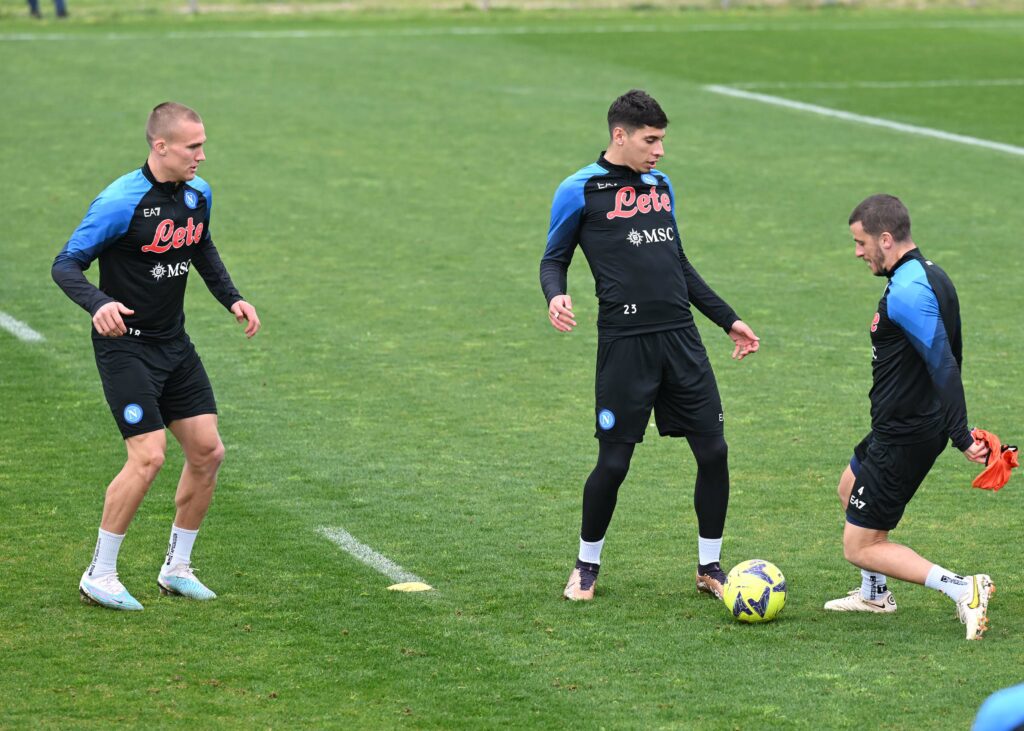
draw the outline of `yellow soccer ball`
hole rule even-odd
[[[723,594],[723,601],[735,620],[749,623],[771,621],[779,614],[785,605],[787,590],[787,583],[781,571],[772,563],[759,559],[753,559],[738,564],[729,572]]]

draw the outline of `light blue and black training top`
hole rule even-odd
[[[668,176],[654,169],[642,174],[622,165],[611,164],[603,155],[594,163],[585,167],[563,181],[554,195],[546,249],[540,264],[541,285],[547,302],[567,289],[567,271],[577,245],[581,247],[593,273],[599,306],[598,328],[600,336],[635,335],[693,326],[690,303],[727,332],[738,318],[735,312],[705,283],[684,254],[675,214],[676,198]]]
[[[183,302],[188,272],[193,264],[213,295],[227,308],[242,299],[221,260],[210,235],[211,189],[199,176],[186,183],[157,182],[147,164],[113,181],[93,202],[86,215],[56,258],[51,269],[52,277],[68,296],[92,315],[105,304],[117,300],[136,313],[123,318],[130,338],[148,341],[160,341],[174,338],[184,332]],[[98,288],[89,282],[83,273],[98,257],[100,274]],[[93,336],[100,337],[94,327]]]
[[[873,384],[870,392],[872,431],[884,441],[896,444],[916,443],[945,432],[960,451],[969,448],[973,442],[969,432],[964,392],[961,377],[962,348],[961,323],[957,293],[947,274],[915,248],[905,254],[894,266],[870,327],[873,364]]]

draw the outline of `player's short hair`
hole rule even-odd
[[[865,199],[851,213],[849,219],[849,226],[859,221],[865,232],[873,236],[878,236],[882,233],[888,231],[898,243],[910,240],[911,236],[911,222],[908,210],[897,197],[886,194],[876,194]]]
[[[610,135],[615,127],[621,127],[630,133],[640,128],[648,126],[663,130],[668,126],[669,120],[657,101],[643,90],[633,89],[618,97],[610,106],[607,117],[609,131]]]
[[[175,124],[181,120],[186,119],[193,122],[202,123],[201,117],[196,111],[180,103],[167,101],[158,105],[150,113],[146,127],[146,140],[151,147],[155,139],[166,138]]]

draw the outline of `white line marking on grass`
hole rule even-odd
[[[712,85],[703,87],[709,92],[816,114],[823,116],[880,127],[911,134],[939,139],[971,146],[984,148],[1019,156],[1024,156],[1024,147],[1016,146],[909,124],[901,123],[881,118],[871,117],[769,95],[745,91],[727,86]]]
[[[131,41],[161,39],[305,39],[328,38],[375,38],[398,37],[555,35],[654,34],[682,34],[697,33],[858,31],[874,34],[888,30],[988,30],[1012,32],[1024,29],[1024,23],[1012,20],[988,21],[972,21],[968,20],[903,23],[840,23],[818,24],[770,23],[712,23],[673,27],[657,24],[642,25],[632,24],[582,27],[545,25],[496,27],[472,26],[457,26],[425,28],[334,29],[254,31],[173,31],[162,33],[0,33],[0,42],[70,41]]]
[[[0,310],[0,327],[9,332],[19,339],[25,342],[42,342],[45,340],[44,336],[36,331],[26,324],[14,318]]]
[[[728,88],[753,89],[830,89],[841,90],[858,88],[869,89],[953,88],[971,87],[1011,87],[1024,86],[1024,78],[1010,78],[1008,79],[952,79],[905,81],[854,81],[832,82],[730,82]]]
[[[431,588],[422,579],[356,539],[349,533],[341,528],[320,527],[317,531],[355,558],[361,562],[369,566],[398,584],[416,583]]]

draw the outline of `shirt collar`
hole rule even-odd
[[[178,182],[169,181],[165,182],[161,182],[156,179],[149,165],[147,160],[142,167],[141,170],[145,178],[156,188],[170,195],[174,196],[183,184]]]

